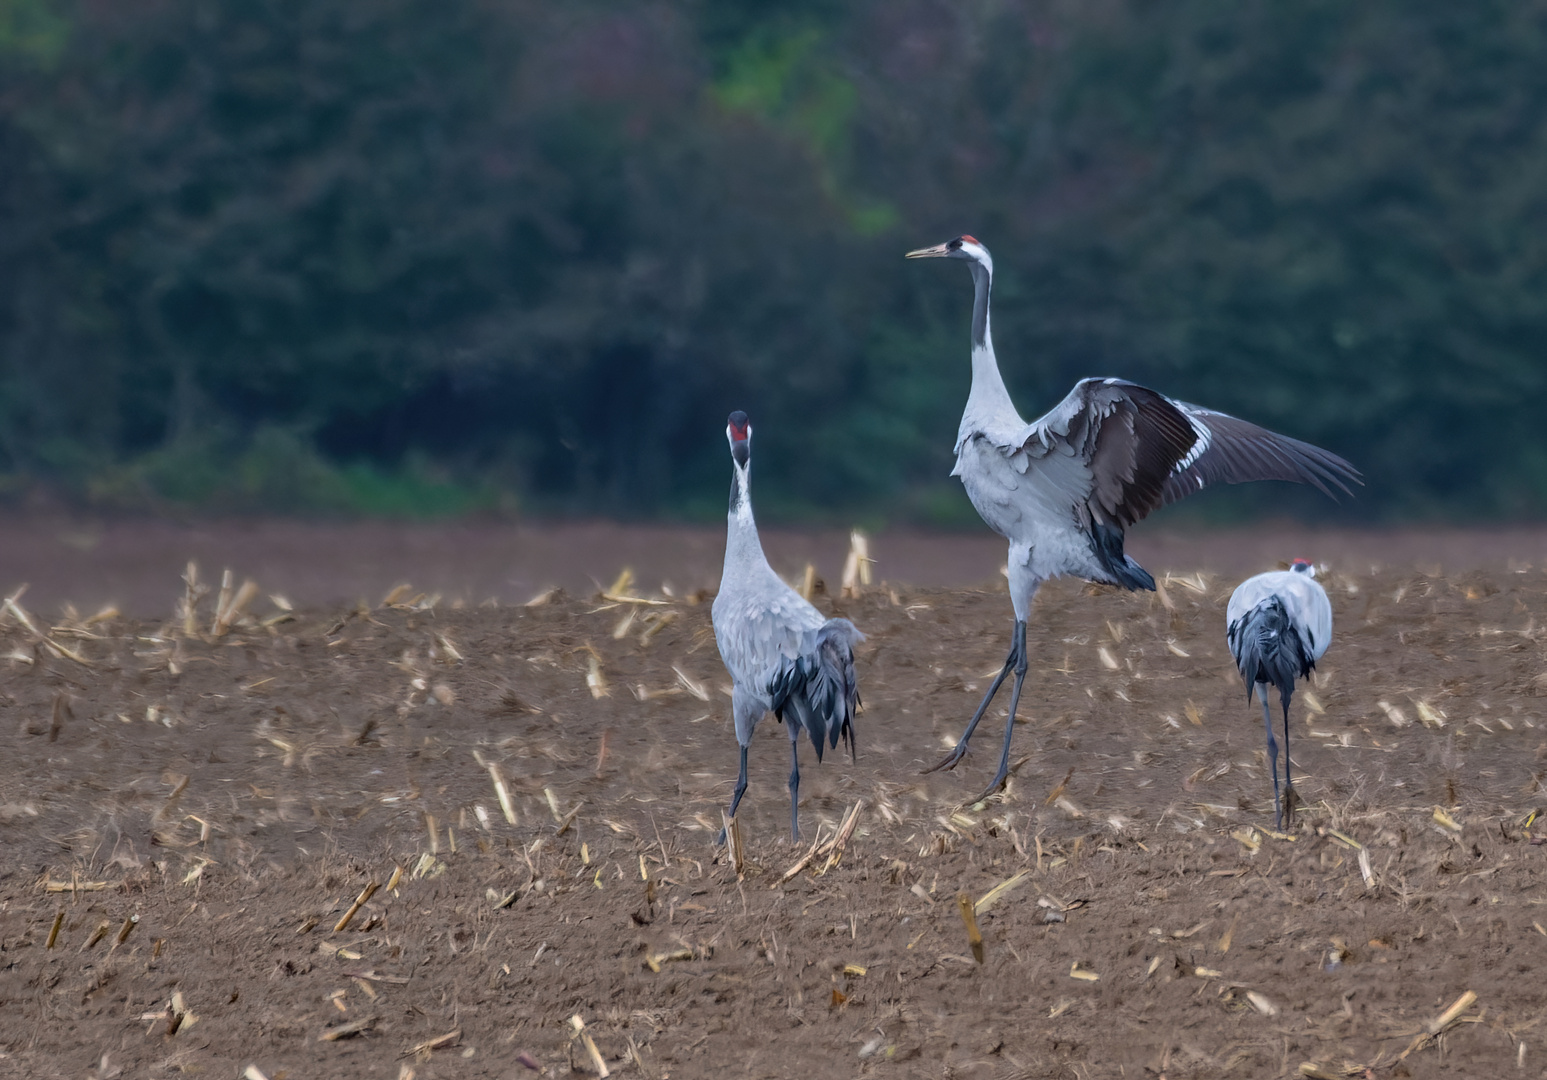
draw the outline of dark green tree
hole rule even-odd
[[[996,252],[996,337],[1006,372],[1027,411],[1052,405],[1081,374],[1122,374],[1328,445],[1365,467],[1371,485],[1348,515],[1539,517],[1547,508],[1547,397],[1538,343],[1547,335],[1543,176],[1547,171],[1547,4],[1185,0],[1181,5],[897,2],[570,4],[298,0],[0,0],[0,495],[47,489],[101,505],[267,510],[451,511],[508,502],[535,511],[706,515],[720,512],[723,414],[740,406],[761,420],[765,513],[971,517],[945,475],[966,373],[967,282],[903,264],[902,250],[970,230]],[[1271,492],[1199,506],[1327,510]]]

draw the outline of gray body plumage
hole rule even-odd
[[[736,736],[742,750],[742,770],[731,807],[733,817],[745,787],[746,751],[758,722],[770,711],[786,724],[792,744],[791,803],[792,832],[798,839],[798,737],[805,731],[821,762],[825,750],[845,741],[854,753],[853,719],[859,700],[852,650],[864,637],[846,618],[827,619],[775,574],[763,553],[751,507],[748,462],[736,461],[727,531],[727,544],[720,588],[711,609],[717,645],[732,682],[732,707]]]
[[[908,257],[946,257],[966,260],[974,280],[970,390],[955,442],[955,474],[984,521],[1009,542],[1007,574],[1017,627],[1011,653],[954,752],[934,768],[953,767],[965,753],[967,741],[1005,677],[1014,669],[1017,677],[1009,724],[1013,719],[1026,664],[1024,635],[1033,600],[1042,582],[1066,574],[1130,589],[1154,589],[1154,579],[1123,551],[1124,530],[1158,508],[1214,484],[1276,479],[1310,484],[1330,496],[1360,481],[1358,471],[1336,455],[1227,415],[1172,399],[1139,385],[1115,378],[1081,379],[1058,405],[1033,422],[1024,421],[1010,398],[994,355],[989,313],[993,259],[977,240],[964,236],[945,244],[910,253]],[[1002,784],[1007,774],[1011,726],[1007,726],[999,773],[985,796]]]
[[[1296,680],[1308,677],[1316,662],[1324,655],[1331,641],[1332,617],[1330,601],[1309,563],[1297,561],[1291,570],[1263,573],[1246,580],[1233,592],[1226,611],[1227,642],[1251,700],[1254,690],[1262,705],[1267,737],[1268,761],[1273,774],[1276,824],[1282,827],[1283,815],[1277,768],[1277,747],[1268,697],[1270,686],[1279,692],[1284,724],[1285,790],[1292,790],[1288,715]]]
[[[1332,635],[1332,613],[1329,598],[1307,564],[1301,569],[1263,573],[1246,580],[1233,592],[1226,611],[1227,642],[1250,692],[1253,685],[1263,683],[1276,687],[1287,701],[1295,680],[1306,676],[1326,651]]]

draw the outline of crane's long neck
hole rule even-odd
[[[972,382],[966,407],[963,415],[960,435],[964,438],[979,430],[992,435],[1001,427],[1019,428],[1025,425],[1015,408],[1003,380],[995,354],[991,334],[990,317],[991,269],[974,260],[970,265],[975,288],[972,322]]]
[[[744,466],[733,462],[733,474],[728,515],[727,541],[723,574],[728,577],[739,568],[768,566],[760,541],[753,513],[750,494],[750,462]]]

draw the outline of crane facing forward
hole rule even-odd
[[[1289,571],[1266,572],[1247,579],[1234,591],[1227,607],[1227,642],[1247,688],[1249,703],[1254,689],[1262,704],[1267,736],[1267,754],[1274,785],[1275,828],[1282,828],[1284,819],[1277,769],[1277,750],[1268,695],[1270,685],[1280,693],[1284,723],[1284,801],[1288,802],[1292,822],[1294,806],[1289,747],[1289,706],[1296,679],[1307,677],[1329,646],[1332,630],[1332,611],[1326,592],[1315,579],[1312,564],[1297,558]]]
[[[1224,414],[1174,400],[1134,383],[1112,378],[1084,378],[1050,412],[1028,424],[1011,401],[996,360],[990,332],[989,307],[993,262],[988,250],[970,235],[937,246],[908,252],[907,258],[950,258],[966,261],[975,285],[971,330],[971,386],[955,446],[957,475],[984,522],[1009,541],[1008,578],[1015,618],[1011,650],[954,750],[926,772],[954,766],[966,755],[969,739],[1010,671],[1016,675],[997,775],[979,799],[999,789],[1006,780],[1015,716],[1027,667],[1026,624],[1036,592],[1047,579],[1067,574],[1132,590],[1155,588],[1152,576],[1123,552],[1124,530],[1158,508],[1210,485],[1272,479],[1308,483],[1335,499],[1334,488],[1351,495],[1348,484],[1362,482],[1353,466],[1334,454]]]
[[[749,485],[751,423],[743,411],[729,415],[727,431],[733,462],[726,552],[720,588],[711,608],[717,646],[733,682],[732,702],[735,731],[740,748],[740,769],[729,812],[733,818],[747,787],[748,749],[756,724],[770,711],[788,727],[792,765],[788,783],[792,836],[798,841],[799,735],[805,730],[821,762],[826,744],[835,749],[842,738],[855,758],[853,719],[859,700],[852,648],[865,637],[845,618],[827,619],[776,575],[765,558],[753,517]]]

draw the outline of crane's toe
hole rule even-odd
[[[960,743],[949,753],[937,763],[920,771],[920,775],[926,775],[944,769],[953,770],[966,755],[967,747],[964,743]]]
[[[971,805],[985,800],[999,793],[1005,788],[1008,778],[1007,774],[1001,774],[973,799],[967,800],[966,805]]]

